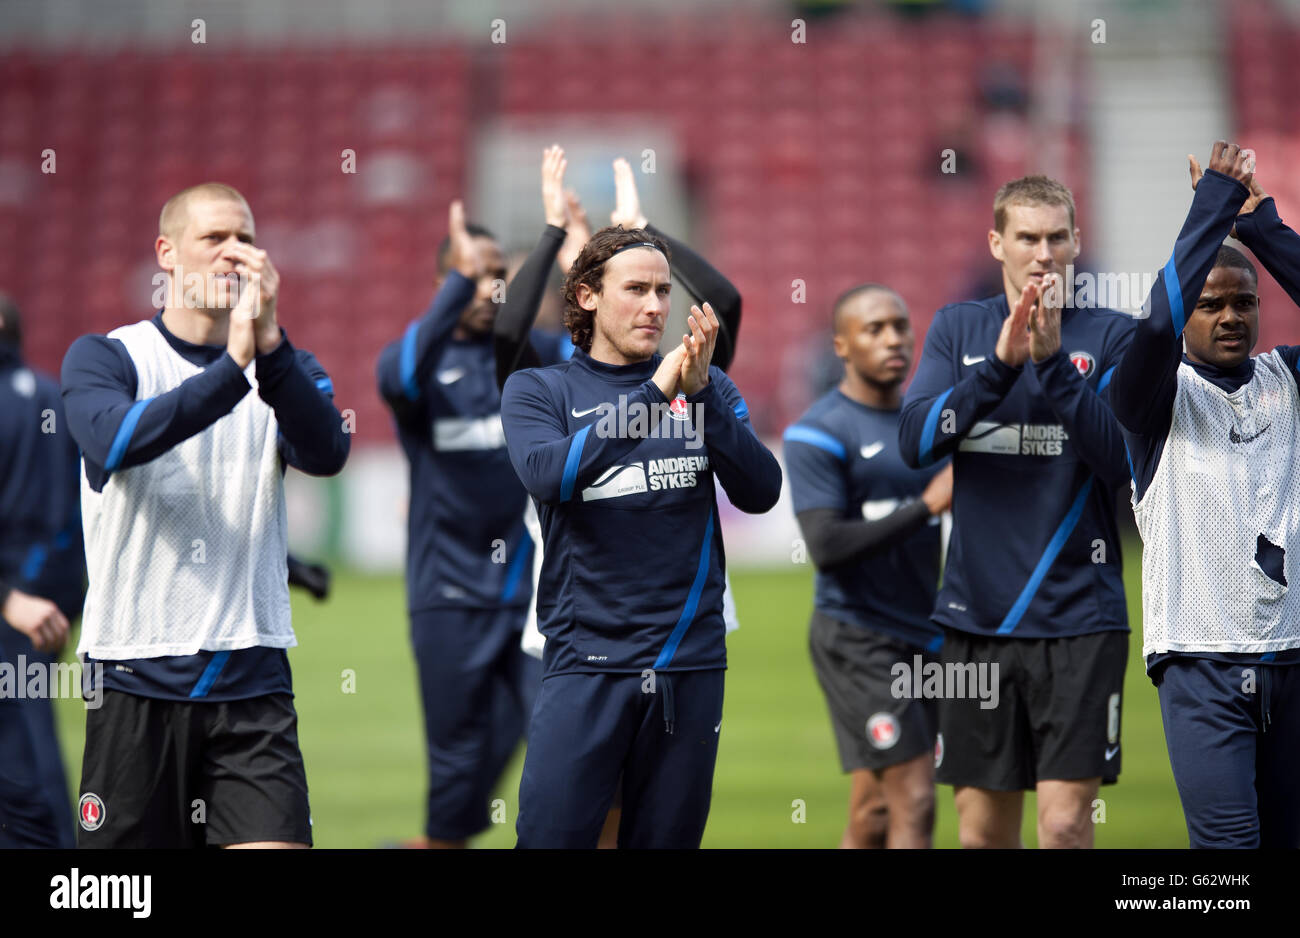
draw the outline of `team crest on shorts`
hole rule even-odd
[[[1092,374],[1095,369],[1095,360],[1093,356],[1086,351],[1076,351],[1070,353],[1068,357],[1071,362],[1076,368],[1082,377],[1087,378]]]
[[[881,750],[888,749],[896,744],[900,735],[900,728],[896,719],[891,713],[881,712],[870,717],[866,724],[867,736],[874,747]]]
[[[934,751],[934,768],[937,769],[942,763],[944,752],[944,748],[942,735],[940,732],[936,737],[936,741]]]
[[[94,831],[102,826],[105,816],[105,809],[102,799],[94,793],[85,793],[80,799],[78,811],[80,824],[83,829],[89,832]]]
[[[685,394],[679,391],[677,395],[671,402],[669,406],[669,414],[674,420],[681,421],[685,421],[689,419],[689,408]]]

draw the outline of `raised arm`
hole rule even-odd
[[[506,301],[502,306],[494,322],[494,353],[498,386],[502,387],[510,374],[519,369],[539,366],[541,362],[530,342],[530,334],[543,300],[548,281],[550,268],[565,238],[565,230],[548,223],[535,247],[510,283]]]
[[[510,285],[505,302],[494,320],[494,348],[498,386],[502,387],[509,375],[520,368],[536,366],[540,363],[530,344],[529,336],[544,297],[550,270],[566,240],[567,210],[563,179],[566,163],[563,150],[556,144],[544,151],[542,166],[542,192],[546,226],[537,245],[517,272]]]
[[[711,304],[721,326],[711,364],[727,371],[734,357],[741,315],[741,296],[732,283],[706,260],[687,245],[650,224],[642,212],[633,171],[627,160],[621,157],[614,161],[616,204],[611,216],[611,223],[628,229],[643,228],[664,239],[669,245],[672,261],[672,273],[697,304]]]
[[[1300,236],[1280,219],[1274,199],[1263,192],[1256,181],[1251,179],[1251,193],[1236,220],[1235,231],[1238,238],[1252,251],[1275,281],[1285,290],[1294,303],[1300,306]]]
[[[726,372],[734,358],[741,316],[741,296],[733,284],[704,258],[684,243],[650,224],[645,229],[664,239],[669,244],[672,260],[672,272],[698,305],[707,302],[714,308],[720,324],[720,330],[712,364]]]
[[[1177,238],[1170,258],[1158,275],[1128,349],[1116,369],[1110,385],[1112,407],[1119,422],[1130,432],[1148,437],[1164,437],[1171,423],[1177,371],[1182,353],[1181,336],[1188,316],[1195,308],[1218,251],[1247,195],[1254,162],[1234,144],[1215,142],[1208,172],[1198,179],[1196,160],[1190,157],[1195,193],[1187,218]]]
[[[401,339],[388,345],[381,353],[377,367],[380,393],[401,424],[418,420],[422,412],[421,396],[430,376],[458,323],[461,313],[473,298],[482,263],[473,239],[467,231],[462,203],[453,200],[449,213],[452,252],[450,268],[427,313],[409,325]]]

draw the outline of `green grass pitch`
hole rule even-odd
[[[408,640],[401,578],[360,576],[338,571],[332,598],[323,605],[293,591],[294,623],[301,645],[290,652],[317,847],[370,847],[420,834],[424,801],[423,738],[414,663]],[[807,628],[812,596],[812,566],[783,571],[732,571],[741,629],[730,636],[725,708],[705,847],[832,847],[838,845],[846,816],[848,780],[839,770],[827,712],[807,654]],[[1097,847],[1179,848],[1188,846],[1182,814],[1167,758],[1155,689],[1144,674],[1140,657],[1139,544],[1126,544],[1125,569],[1133,634],[1123,705],[1123,770],[1118,785],[1102,788],[1105,819],[1095,827]],[[522,748],[497,786],[506,818],[473,841],[476,847],[510,847],[513,843]],[[81,701],[57,701],[60,731],[71,787],[78,786],[86,714]],[[958,846],[951,788],[939,786],[935,847]],[[1033,795],[1026,798],[1024,843],[1037,844]],[[344,692],[350,674],[354,692]]]

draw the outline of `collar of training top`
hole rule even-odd
[[[1190,366],[1202,377],[1225,390],[1233,391],[1248,382],[1253,375],[1255,365],[1254,358],[1250,357],[1234,368],[1220,368],[1211,364],[1195,362],[1184,353],[1181,360]]]
[[[587,370],[603,377],[612,378],[634,379],[640,381],[653,375],[662,359],[657,353],[645,361],[624,365],[617,365],[600,361],[593,358],[584,350],[575,348],[571,359]]]

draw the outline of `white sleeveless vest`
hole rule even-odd
[[[100,493],[93,492],[82,470],[82,509],[89,582],[78,652],[107,660],[195,654],[200,650],[233,650],[256,646],[287,648],[297,644],[291,626],[287,578],[287,522],[274,410],[257,395],[254,363],[244,371],[253,389],[223,418],[149,462],[113,472]],[[152,321],[142,321],[107,334],[125,345],[138,373],[137,401],[160,396],[205,370],[175,352]]]
[[[1260,653],[1300,647],[1300,454],[1297,450],[1297,422],[1300,418],[1300,395],[1285,363],[1275,351],[1256,357],[1253,379],[1231,394],[1203,379],[1185,362],[1179,366],[1170,432],[1151,484],[1133,508],[1144,545],[1142,569],[1144,630],[1143,655],[1168,651],[1209,651],[1227,653]],[[1256,561],[1259,535],[1284,550],[1283,569],[1286,586],[1267,575]]]

